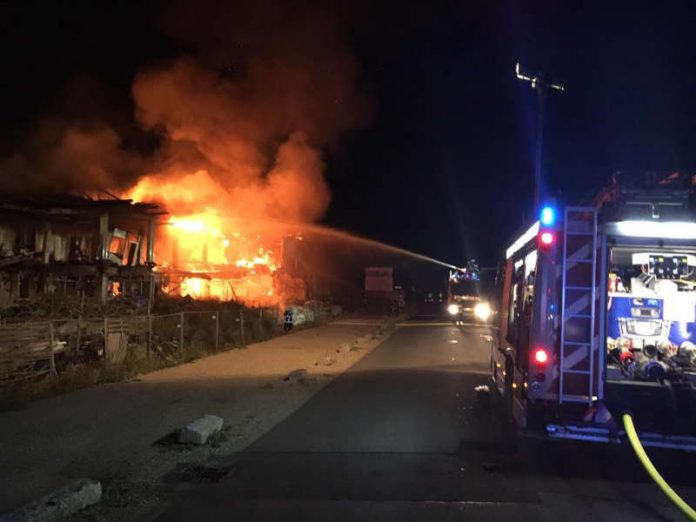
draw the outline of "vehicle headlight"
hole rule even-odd
[[[449,306],[448,304],[447,310],[450,315],[457,315],[460,311],[460,306],[456,304],[450,304]]]
[[[482,302],[476,305],[474,309],[474,313],[477,318],[483,321],[485,321],[490,317],[491,313],[491,309],[488,303]]]

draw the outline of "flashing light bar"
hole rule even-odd
[[[511,246],[506,249],[506,259],[510,259],[514,254],[522,248],[529,242],[533,239],[537,237],[540,227],[540,223],[541,222],[537,221],[526,231],[519,237],[515,240]]]
[[[630,220],[618,222],[613,224],[613,232],[621,236],[646,238],[669,239],[696,239],[696,222],[665,222],[642,220]]]
[[[550,206],[546,206],[541,209],[540,216],[540,221],[541,225],[546,226],[552,226],[555,224],[556,216],[555,209]]]

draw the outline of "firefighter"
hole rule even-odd
[[[293,313],[291,309],[286,309],[286,310],[284,314],[284,332],[287,333],[291,331],[293,327]]]

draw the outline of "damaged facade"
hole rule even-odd
[[[60,196],[8,198],[0,199],[0,307],[8,306],[23,300],[30,300],[44,294],[69,295],[81,295],[104,302],[112,296],[147,297],[155,290],[153,278],[155,229],[158,217],[162,214],[154,204],[134,203],[129,200],[111,199],[93,199],[67,195]]]

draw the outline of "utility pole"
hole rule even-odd
[[[536,91],[537,97],[537,115],[536,138],[535,164],[534,181],[534,206],[533,213],[536,213],[541,203],[542,196],[541,192],[542,170],[543,138],[544,104],[546,92],[550,89],[558,91],[564,91],[564,86],[558,82],[554,82],[547,78],[545,74],[540,72],[533,76],[529,73],[523,72],[519,63],[516,63],[515,69],[516,77],[521,80],[529,82],[532,88]]]

